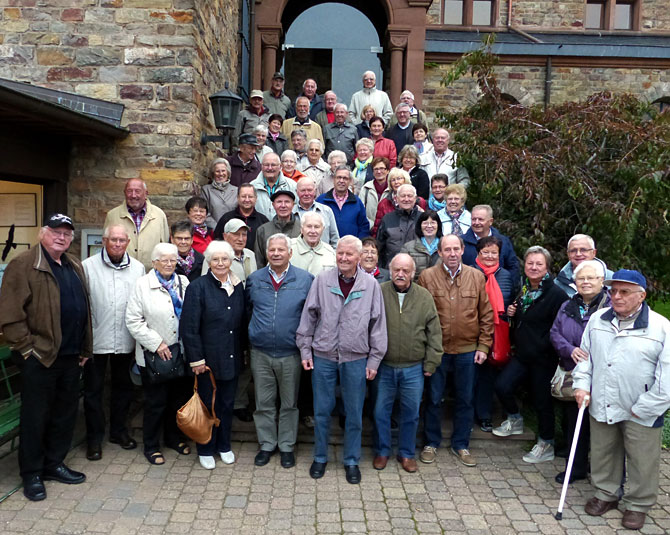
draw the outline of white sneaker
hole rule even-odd
[[[233,464],[235,461],[235,456],[232,450],[231,451],[225,452],[221,452],[220,455],[222,461],[226,464]]]
[[[524,426],[523,422],[523,418],[508,419],[503,421],[501,425],[497,427],[492,430],[493,435],[502,437],[506,437],[512,435],[518,435],[523,434]]]
[[[554,446],[548,442],[538,441],[529,453],[523,456],[523,461],[530,463],[540,463],[554,460]]]
[[[215,460],[213,456],[199,456],[199,460],[200,464],[204,469],[211,470],[215,468]]]

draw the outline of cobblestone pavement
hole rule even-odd
[[[202,470],[195,454],[180,456],[170,450],[165,451],[166,466],[149,466],[140,450],[127,451],[106,443],[102,461],[88,462],[82,445],[71,452],[67,462],[72,468],[86,472],[87,482],[75,487],[47,481],[48,500],[34,503],[25,499],[20,490],[0,504],[0,533],[7,535],[18,533],[64,533],[157,534],[161,533],[300,534],[359,532],[405,534],[413,533],[496,534],[534,533],[607,534],[621,531],[621,511],[609,511],[603,518],[590,517],[583,512],[583,505],[591,495],[590,483],[580,481],[570,488],[562,522],[554,519],[561,488],[552,479],[563,465],[564,459],[533,466],[520,460],[528,444],[480,439],[471,450],[479,465],[471,469],[462,465],[445,448],[439,449],[437,461],[431,465],[420,464],[418,474],[406,474],[393,459],[382,472],[371,468],[372,452],[367,446],[363,451],[361,485],[347,484],[341,464],[333,460],[342,453],[340,445],[332,447],[326,476],[317,482],[308,476],[311,444],[299,444],[296,468],[281,469],[277,454],[265,468],[252,465],[257,445],[250,442],[234,442],[237,463],[229,467],[218,461],[215,471]],[[652,510],[642,533],[670,533],[670,453],[662,453],[660,504]],[[16,480],[16,468],[3,462],[1,480]]]

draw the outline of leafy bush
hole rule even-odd
[[[670,226],[667,221],[670,204],[670,113],[662,113],[630,94],[597,93],[583,102],[573,102],[547,107],[525,107],[502,100],[493,71],[498,59],[489,50],[494,40],[489,36],[481,49],[464,56],[454,64],[442,81],[445,86],[466,75],[475,77],[482,94],[481,100],[459,113],[438,113],[439,122],[453,132],[451,146],[458,154],[460,164],[468,168],[471,178],[468,196],[469,204],[486,203],[494,206],[496,227],[511,238],[520,256],[529,245],[543,245],[555,255],[555,271],[565,264],[567,240],[576,233],[587,233],[595,239],[599,255],[613,270],[622,267],[638,269],[646,275],[656,298],[670,296]]]

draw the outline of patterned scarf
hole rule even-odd
[[[441,202],[436,200],[433,194],[431,193],[430,197],[429,195],[428,205],[430,209],[436,211],[436,212],[446,207],[446,200],[441,201]]]
[[[202,239],[206,239],[208,232],[208,228],[206,224],[201,224],[203,225],[194,225],[193,227],[194,233],[199,235]]]
[[[451,218],[452,228],[451,233],[458,236],[462,236],[463,234],[459,221],[460,216],[462,215],[464,210],[462,208],[457,214],[453,215],[446,211],[447,217]]]
[[[549,272],[543,278],[540,283],[537,289],[532,289],[530,282],[527,277],[524,277],[524,284],[523,284],[520,298],[521,300],[521,306],[522,312],[526,312],[533,302],[539,298],[542,295],[543,291],[542,283],[546,280],[550,278]]]
[[[227,186],[229,185],[229,181],[227,180],[224,182],[220,182],[214,181],[210,182],[214,189],[221,191],[224,191]]]
[[[169,293],[173,306],[175,314],[179,320],[182,310],[183,302],[183,298],[180,294],[181,291],[179,278],[174,272],[170,280],[166,280],[156,269],[154,270],[158,280],[163,288]]]
[[[422,243],[428,252],[431,256],[437,251],[438,243],[439,245],[439,241],[435,236],[433,239],[431,243],[429,244],[424,236],[420,239]]]
[[[365,162],[361,162],[357,157],[354,162],[356,168],[355,175],[358,178],[366,176],[367,170],[367,166],[369,165],[373,158],[371,155]]]
[[[182,269],[184,273],[188,276],[193,268],[193,263],[194,265],[195,259],[194,250],[191,248],[186,256],[187,257],[182,258],[179,254],[177,260],[177,265]]]

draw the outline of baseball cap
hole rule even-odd
[[[63,226],[69,226],[73,230],[75,230],[72,220],[69,216],[59,213],[52,214],[46,221],[44,225],[53,229]]]
[[[609,279],[604,281],[604,284],[609,286],[613,282],[624,282],[638,285],[645,290],[647,289],[647,285],[645,277],[638,271],[634,270],[621,269],[615,272]]]
[[[259,98],[263,98],[263,93],[261,90],[255,89],[257,90],[252,90],[250,94],[250,98],[258,97]]]
[[[236,232],[242,228],[245,228],[250,231],[250,227],[246,225],[243,221],[237,218],[233,218],[226,223],[224,227],[224,233],[232,233]]]
[[[255,135],[247,133],[240,135],[238,141],[238,145],[245,144],[256,146],[260,146],[257,140]]]
[[[273,74],[272,79],[276,79],[278,78],[284,80],[285,78],[283,74],[280,72],[278,71]]]
[[[278,196],[282,195],[286,195],[292,198],[293,201],[295,201],[295,195],[292,191],[288,190],[279,190],[272,194],[271,199],[272,203]]]

